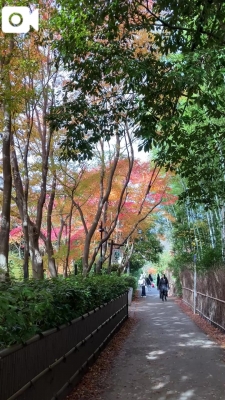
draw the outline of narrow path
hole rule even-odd
[[[101,400],[133,399],[169,400],[200,400],[225,399],[225,352],[214,342],[207,337],[194,323],[188,316],[183,313],[175,302],[170,297],[167,302],[160,301],[157,289],[151,289],[150,293],[134,306],[130,306],[130,313],[135,312],[139,319],[138,324],[126,340],[120,353],[114,362],[112,370],[105,382],[105,392],[100,396]]]

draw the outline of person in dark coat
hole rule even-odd
[[[148,290],[149,291],[151,287],[151,282],[149,278],[147,276],[146,281],[146,283]]]
[[[168,295],[168,291],[169,285],[168,280],[165,274],[163,274],[159,282],[160,298],[162,298],[162,292],[165,291],[167,292],[167,296]]]
[[[164,278],[168,287],[169,283],[167,278],[165,274],[163,274],[163,278]]]
[[[159,291],[159,288],[160,276],[158,272],[157,277],[157,288]]]

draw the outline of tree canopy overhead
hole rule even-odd
[[[224,51],[224,19],[225,7],[222,1],[201,1],[183,2],[160,0],[156,2],[137,0],[88,1],[57,0],[40,3],[40,28],[38,32],[32,30],[26,35],[1,35],[1,75],[3,83],[1,97],[2,104],[0,124],[3,132],[3,222],[1,227],[0,254],[4,254],[4,269],[7,263],[6,257],[10,227],[10,200],[13,208],[13,228],[18,228],[17,224],[21,223],[25,252],[24,268],[28,268],[29,254],[32,258],[33,273],[38,270],[37,277],[43,277],[43,258],[40,241],[44,242],[44,250],[48,256],[48,266],[54,276],[57,272],[55,261],[56,253],[65,256],[64,272],[67,270],[73,245],[70,240],[75,234],[72,228],[73,222],[79,219],[84,228],[86,244],[86,272],[92,266],[102,244],[107,251],[107,240],[118,227],[117,220],[135,207],[130,195],[137,190],[135,201],[141,208],[136,221],[144,211],[146,216],[154,201],[165,204],[165,199],[170,200],[170,189],[167,180],[174,172],[179,176],[181,188],[179,195],[188,216],[196,210],[198,217],[202,212],[211,232],[216,219],[223,233],[221,239],[225,249],[224,193],[225,186],[224,91],[225,56]],[[150,167],[143,167],[147,171],[160,171],[155,187],[148,176],[144,188],[142,171],[138,171],[136,183],[133,182],[133,172],[138,170],[133,148],[134,141],[139,142],[139,148],[151,153],[154,158]],[[97,245],[98,223],[103,220],[108,231]],[[58,233],[58,243],[53,245],[52,238],[53,225]],[[109,212],[115,212],[109,228]],[[56,227],[54,212],[56,208],[59,216]],[[65,249],[61,244],[61,238],[65,239]],[[161,195],[166,186],[166,198]],[[210,235],[210,244],[216,242]],[[90,250],[94,256],[90,263]],[[12,159],[12,169],[7,160]],[[127,171],[122,175],[122,166]],[[92,187],[96,194],[91,195]]]

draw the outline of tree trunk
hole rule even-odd
[[[215,242],[217,242],[216,237],[215,227],[214,222],[214,216],[212,211],[209,211],[209,215],[211,222],[212,233],[214,242],[214,246],[216,246],[217,243]]]
[[[68,236],[67,251],[65,264],[64,273],[64,277],[67,277],[68,274],[69,262],[70,248],[71,234],[72,217],[73,213],[73,202],[71,202],[71,205],[69,217],[69,229]],[[73,197],[73,193],[72,191],[72,195]]]
[[[0,56],[0,65],[2,74],[1,77],[1,82],[2,86],[1,89],[3,93],[3,130],[2,141],[3,177],[3,199],[0,228],[0,279],[5,281],[5,277],[8,272],[8,261],[9,243],[10,221],[11,196],[12,186],[12,178],[10,157],[11,139],[12,134],[11,123],[11,113],[10,109],[11,91],[11,87],[9,70],[9,66],[13,53],[14,43],[14,39],[11,38],[6,52],[2,52]]]
[[[89,271],[89,258],[90,244],[92,236],[92,235],[90,236],[89,232],[88,235],[86,235],[84,247],[83,254],[82,262],[83,266],[83,275],[86,277]]]
[[[13,135],[12,134],[11,141],[11,162],[15,188],[16,194],[16,202],[22,222],[23,232],[24,238],[24,264],[23,262],[24,279],[27,279],[29,276],[29,242],[28,213],[28,209],[27,205],[28,201],[28,189],[29,183],[28,174],[26,174],[25,181],[24,185],[23,185],[19,168]],[[27,156],[24,156],[24,162],[27,163]]]
[[[47,212],[47,232],[46,247],[48,259],[48,269],[52,278],[57,276],[56,263],[55,265],[54,250],[52,244],[51,234],[52,228],[52,214],[55,196],[56,182],[56,171],[54,171],[53,176],[52,187]]]
[[[212,229],[211,220],[210,215],[208,210],[206,213],[207,219],[209,230],[211,245],[212,248],[215,248],[214,235],[214,233]]]
[[[43,279],[44,277],[43,262],[42,255],[40,254],[39,245],[39,234],[37,234],[35,225],[30,225],[29,228],[29,246],[31,259],[32,265],[32,274],[34,279]]]
[[[109,260],[107,273],[110,275],[111,273],[111,262],[113,247],[113,240],[111,240],[110,247],[110,249]]]
[[[24,275],[24,279],[28,279],[29,277],[29,238],[28,217],[28,200],[29,180],[28,172],[27,159],[27,152],[25,152],[24,156],[24,160],[26,175],[24,181],[24,188],[22,200],[23,206],[23,211],[21,217],[23,224],[24,245],[24,262],[23,267]]]
[[[8,273],[8,261],[9,243],[10,221],[11,192],[12,188],[12,178],[11,171],[10,154],[11,130],[11,116],[6,107],[4,107],[4,116],[3,139],[3,145],[2,149],[3,161],[3,183],[4,181],[3,190],[3,200],[1,220],[0,231],[0,279],[4,280],[5,274]]]
[[[223,262],[225,259],[225,206],[223,205],[221,209],[221,224],[222,222],[221,230],[221,234],[222,250],[222,258]]]
[[[23,225],[24,241],[24,261],[23,265],[24,279],[28,279],[29,277],[29,240],[28,225],[24,226]]]

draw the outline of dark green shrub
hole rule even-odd
[[[137,289],[138,285],[138,282],[136,278],[130,275],[123,275],[122,278],[128,286],[133,288],[133,295]]]
[[[13,344],[26,341],[34,335],[48,329],[67,323],[73,319],[117,297],[126,291],[130,285],[126,280],[116,276],[102,275],[104,276],[93,276],[86,278],[79,276],[75,276],[65,279],[61,277],[54,279],[48,279],[41,281],[14,282],[6,283],[0,285],[0,348],[4,348]]]
[[[222,256],[221,248],[220,247],[212,248],[208,247],[203,249],[203,252],[201,260],[198,260],[197,267],[199,269],[204,271],[207,270],[217,268],[223,263]]]

